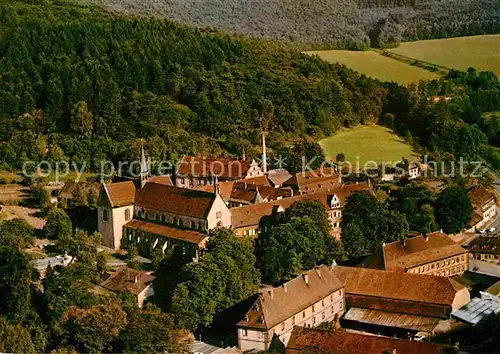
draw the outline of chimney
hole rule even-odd
[[[273,297],[274,299],[273,293],[273,289],[269,289],[268,292],[269,295],[272,301]]]
[[[426,233],[424,236],[425,241],[428,241],[429,239],[428,235]]]
[[[321,273],[319,268],[315,268],[315,272],[316,272],[319,278],[321,278]]]
[[[407,242],[406,237],[403,241],[403,247],[406,247],[407,246]]]
[[[138,283],[138,275],[135,275],[134,279],[134,283]]]
[[[287,287],[285,282],[283,285],[282,284],[285,293],[287,293]]]
[[[220,187],[218,179],[218,176],[215,176],[214,185],[214,192],[215,194],[219,194],[220,192]]]
[[[331,265],[331,270],[335,269],[333,268],[337,266],[337,264],[334,258]]]
[[[303,278],[306,285],[308,285],[309,284],[308,279],[308,274],[303,274]]]

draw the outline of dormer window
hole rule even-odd
[[[257,304],[254,304],[252,307],[252,311],[257,312],[259,309]]]

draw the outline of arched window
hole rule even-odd
[[[109,210],[107,209],[103,209],[102,215],[102,219],[105,223],[106,222],[109,220]]]
[[[124,214],[125,221],[131,220],[130,219],[130,211],[129,209],[125,209]]]

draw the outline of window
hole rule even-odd
[[[281,331],[284,331],[285,329],[285,322],[282,322],[281,325]]]
[[[194,221],[191,221],[190,226],[192,229],[195,229],[196,225]]]
[[[242,332],[242,336],[246,337],[248,334],[248,333],[247,329],[243,329]]]
[[[313,324],[317,323],[316,322],[316,319],[314,315],[312,319]]]
[[[130,211],[129,209],[125,209],[124,214],[125,221],[131,220],[130,219]]]
[[[333,302],[333,295],[330,295],[330,302]]]
[[[103,209],[102,215],[102,219],[105,223],[106,222],[109,220],[109,210],[107,209]]]
[[[313,304],[312,309],[313,314],[315,311],[315,307]]]
[[[323,299],[321,302],[321,306],[324,307],[325,306],[324,301]]]
[[[338,292],[339,296],[342,296],[342,290],[338,290],[340,291]]]
[[[306,315],[304,310],[303,312],[302,315],[302,316],[304,319]]]
[[[334,306],[331,306],[331,312],[333,315],[334,311]]]
[[[295,323],[295,316],[293,316],[292,319],[292,325],[296,324]]]
[[[339,308],[342,309],[343,307],[343,302],[340,302],[339,304]]]
[[[222,217],[222,213],[223,212],[219,211],[217,212],[216,213],[216,218],[219,219]]]

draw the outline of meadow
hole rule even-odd
[[[324,151],[327,158],[334,159],[339,152],[345,155],[346,161],[350,161],[354,167],[359,158],[360,168],[368,161],[374,161],[378,163],[383,161],[390,162],[398,162],[403,157],[410,159],[419,157],[411,147],[391,130],[385,127],[376,125],[370,125],[366,126],[359,126],[352,128],[343,130],[330,137],[324,139],[319,142]]]
[[[489,70],[494,72],[500,77],[500,35],[482,35],[476,36],[462,37],[432,40],[426,40],[402,43],[399,47],[388,50],[391,52],[416,59],[425,61],[450,68],[465,70],[469,67],[473,67],[479,71]]]
[[[333,63],[339,62],[354,70],[382,81],[394,81],[403,84],[407,84],[421,80],[429,80],[439,78],[438,74],[426,70],[418,67],[409,65],[400,61],[386,57],[374,51],[356,51],[334,50],[328,50],[326,51],[309,51],[304,53],[311,55],[317,55],[324,60]]]

